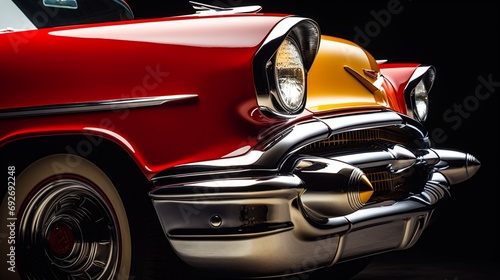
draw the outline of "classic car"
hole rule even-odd
[[[206,3],[169,1],[168,12],[148,6],[157,16],[143,16],[139,1],[107,0],[0,0],[0,154],[2,178],[0,214],[0,249],[1,279],[181,279],[186,271],[205,276],[247,278],[302,276],[336,279],[349,278],[364,268],[374,255],[413,247],[429,224],[437,207],[449,199],[451,186],[469,180],[482,165],[473,155],[459,150],[435,147],[425,126],[429,110],[429,94],[437,74],[434,65],[376,60],[368,51],[353,42],[323,33],[314,19],[291,14],[263,13],[260,6],[218,7]]]

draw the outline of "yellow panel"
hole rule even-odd
[[[349,41],[334,37],[323,35],[319,52],[308,74],[308,100],[306,106],[309,110],[316,112],[323,112],[333,110],[371,108],[379,108],[387,106],[387,100],[385,92],[381,85],[381,78],[368,75],[364,72],[372,69],[371,74],[375,73],[379,76],[379,70],[378,65],[373,57],[360,47]],[[367,81],[379,90],[375,92],[371,92],[367,87],[366,81]],[[358,78],[353,77],[353,73],[349,73],[346,68],[354,72]],[[365,85],[358,79],[364,79]]]

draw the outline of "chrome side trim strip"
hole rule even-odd
[[[169,102],[178,101],[195,101],[199,96],[195,94],[184,94],[182,95],[175,95],[152,97],[109,100],[90,102],[84,102],[68,104],[27,107],[12,109],[6,109],[0,110],[0,119],[5,118],[27,117],[53,115],[58,114],[66,114],[112,110],[118,110],[129,109],[153,106],[159,106]]]

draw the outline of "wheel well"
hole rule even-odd
[[[64,154],[68,155],[67,163],[70,168],[78,163],[78,156],[87,159],[102,170],[110,179],[117,190],[125,207],[129,221],[132,238],[132,257],[140,262],[134,262],[131,267],[132,275],[147,275],[147,279],[160,278],[172,271],[182,270],[185,266],[175,254],[167,240],[162,229],[148,193],[152,185],[131,156],[119,145],[107,139],[83,135],[57,135],[23,139],[12,142],[0,148],[0,168],[6,171],[9,166],[15,166],[16,174],[20,174],[24,169],[37,160],[55,154]],[[7,188],[0,188],[0,199],[6,195]],[[168,266],[164,263],[176,263],[177,265]]]
[[[101,137],[86,135],[57,135],[23,139],[12,142],[0,148],[0,158],[3,166],[14,165],[18,173],[38,159],[54,154],[68,154],[67,163],[69,167],[79,163],[75,156],[79,156],[89,160],[103,170],[115,184],[117,189],[124,198],[135,198],[139,195],[147,197],[147,193],[152,185],[144,175],[131,156],[122,148],[117,144],[107,139]]]

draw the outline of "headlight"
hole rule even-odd
[[[406,88],[405,89],[405,96],[407,108],[408,115],[413,118],[423,123],[427,118],[429,110],[429,93],[431,89],[435,79],[435,74],[436,72],[434,66],[419,66],[415,71],[410,79]]]
[[[292,114],[302,109],[305,103],[306,93],[305,69],[302,60],[301,54],[295,42],[292,38],[287,37],[280,46],[277,51],[274,68],[276,81],[276,99],[280,104],[280,105],[287,113]]]
[[[269,117],[278,118],[289,118],[301,113],[305,107],[307,95],[306,91],[307,77],[307,72],[310,68],[313,62],[319,48],[320,38],[320,31],[317,23],[307,18],[295,17],[287,17],[281,21],[272,30],[255,55],[253,64],[254,68],[254,75],[258,106],[261,112]]]

